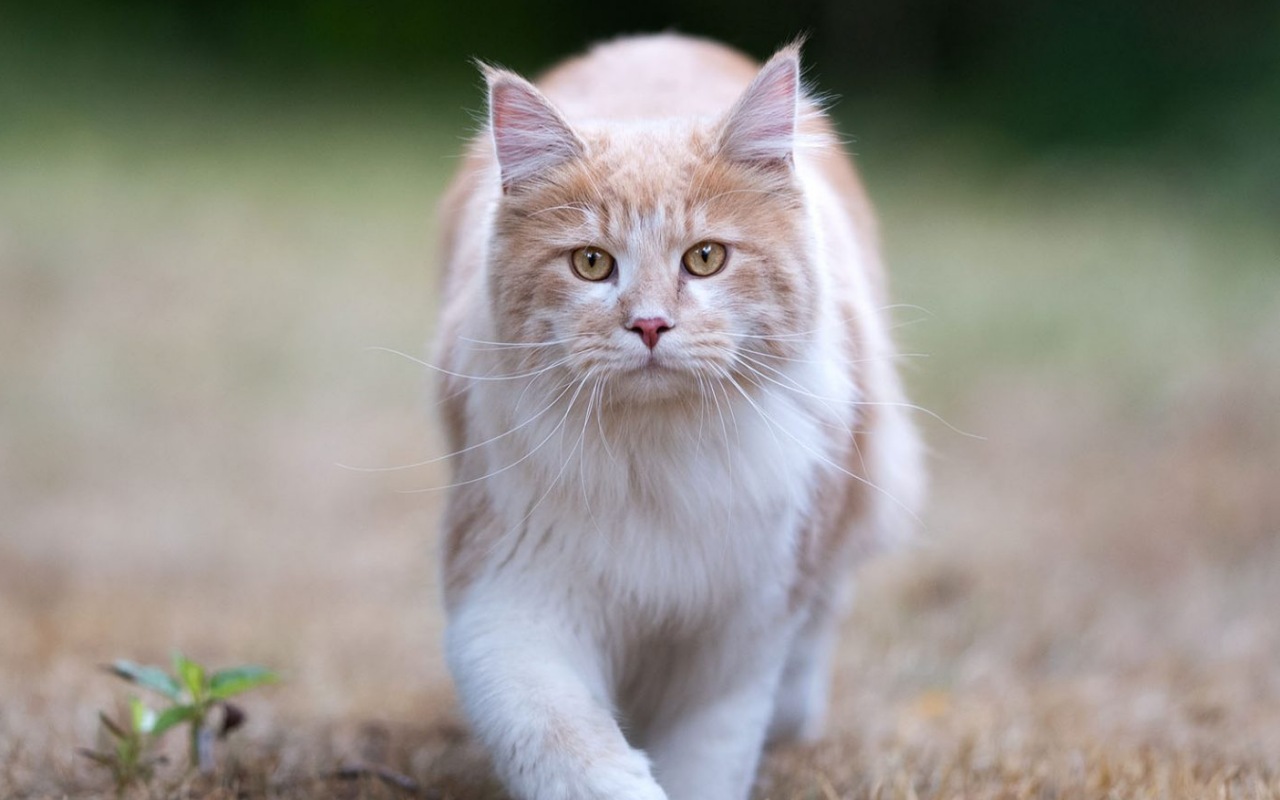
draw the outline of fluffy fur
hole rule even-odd
[[[918,446],[904,406],[885,324],[886,300],[871,217],[859,184],[826,119],[801,90],[798,48],[784,48],[762,67],[724,46],[673,35],[617,40],[561,65],[535,86],[507,71],[488,69],[490,120],[443,203],[445,302],[437,347],[454,476],[443,527],[448,660],[465,709],[512,794],[532,800],[740,800],[748,795],[765,739],[814,737],[822,727],[834,635],[853,560],[903,533],[919,493]],[[705,240],[725,243],[729,256],[722,273],[699,279],[680,267],[685,250]],[[569,269],[572,250],[598,246],[617,258],[609,280],[588,282]],[[651,351],[632,328],[645,317],[671,323]]]

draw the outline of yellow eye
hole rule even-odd
[[[716,242],[706,241],[695,245],[685,252],[682,259],[684,267],[692,274],[699,277],[708,277],[722,270],[727,260],[727,250],[724,245]]]
[[[571,255],[571,265],[575,273],[582,278],[589,281],[603,281],[612,275],[615,265],[615,260],[613,256],[602,249],[592,246],[575,249]]]

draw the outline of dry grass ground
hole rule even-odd
[[[337,782],[324,775],[357,758],[389,766],[447,798],[500,797],[455,710],[441,658],[434,536],[439,494],[400,492],[439,484],[435,467],[367,474],[337,467],[405,465],[439,453],[420,369],[368,345],[419,353],[433,323],[430,211],[456,149],[453,124],[337,107],[326,114],[259,109],[221,117],[192,104],[164,112],[88,101],[69,110],[46,108],[0,133],[0,797],[90,797],[109,793],[108,779],[73,754],[94,739],[95,715],[124,692],[95,665],[119,656],[161,661],[176,647],[215,665],[253,661],[277,667],[287,680],[249,700],[249,726],[228,744],[221,777],[204,783],[167,770],[138,797],[394,797],[402,792],[373,780]],[[917,398],[975,440],[925,418],[936,481],[926,534],[917,548],[869,564],[841,653],[829,738],[769,756],[756,798],[1277,798],[1280,794],[1280,238],[1273,226],[1208,207],[1149,173],[1058,162],[983,174],[955,151],[926,148],[871,163],[900,301],[929,309],[901,311],[908,363]]]

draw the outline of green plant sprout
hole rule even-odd
[[[189,724],[189,765],[207,774],[214,769],[213,746],[215,738],[224,738],[243,723],[245,716],[242,710],[227,699],[259,686],[276,683],[279,676],[263,667],[247,665],[211,672],[202,665],[187,658],[180,652],[173,655],[173,675],[159,667],[139,664],[124,660],[117,660],[106,669],[117,676],[167,699],[172,704],[158,713],[149,729],[149,735],[154,739],[177,725]],[[216,729],[210,723],[218,709],[222,713]]]
[[[156,732],[157,714],[136,697],[130,697],[124,723],[114,720],[103,712],[99,712],[100,728],[98,750],[80,748],[79,753],[110,770],[118,794],[136,781],[150,779],[156,765],[164,761],[164,757],[149,755],[156,736],[164,731]]]

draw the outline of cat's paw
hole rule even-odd
[[[650,762],[646,755],[639,751],[631,751],[625,758],[592,776],[592,792],[589,796],[601,800],[668,800],[667,795],[652,776]]]
[[[643,786],[638,786],[626,791],[601,795],[602,800],[607,797],[611,800],[668,800],[668,796],[655,781],[650,780]]]
[[[669,800],[668,796],[653,777],[649,760],[642,751],[630,750],[592,759],[575,759],[576,765],[570,765],[552,756],[541,760],[536,764],[508,765],[506,779],[514,795],[522,800]]]
[[[536,790],[520,796],[533,800],[669,800],[668,796],[652,777],[639,777],[623,774],[597,774],[589,777],[586,783],[571,787],[561,787],[557,790],[544,792]]]

